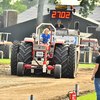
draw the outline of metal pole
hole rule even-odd
[[[8,33],[6,37],[6,43],[8,39]]]
[[[40,27],[38,30],[38,46],[40,43]]]

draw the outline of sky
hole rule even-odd
[[[73,5],[79,5],[79,1],[75,0],[61,0],[62,4]]]
[[[62,4],[73,5],[79,5],[79,1],[75,0],[61,0]],[[11,1],[15,1],[17,0],[13,0]]]

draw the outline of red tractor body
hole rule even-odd
[[[23,70],[28,69],[40,69],[38,68],[43,69],[43,65],[46,66],[44,73],[45,72],[48,70],[55,70],[54,59],[54,53],[55,47],[58,43],[59,45],[62,44],[60,45],[64,44],[64,41],[62,41],[56,40],[54,44],[52,45],[51,43],[53,42],[52,39],[52,31],[54,30],[51,30],[51,40],[50,44],[49,45],[47,44],[40,44],[42,43],[38,44],[35,44],[34,39],[32,38],[26,38],[25,37],[24,42],[32,42],[33,46],[33,53],[32,51],[33,56],[33,60],[32,60],[31,64],[24,64]],[[53,49],[53,50],[50,49],[54,48]],[[53,52],[50,52],[51,51]]]

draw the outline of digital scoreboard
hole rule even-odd
[[[50,13],[50,18],[53,19],[71,19],[72,15],[72,11],[64,10],[51,10]]]

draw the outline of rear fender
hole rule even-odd
[[[64,41],[56,41],[54,47],[53,55],[54,55],[56,46],[59,45],[63,45],[64,43]]]
[[[33,44],[34,40],[33,38],[26,38],[25,37],[24,42],[32,42]]]
[[[55,45],[58,44],[64,44],[66,42],[62,40],[63,41],[56,40]]]

